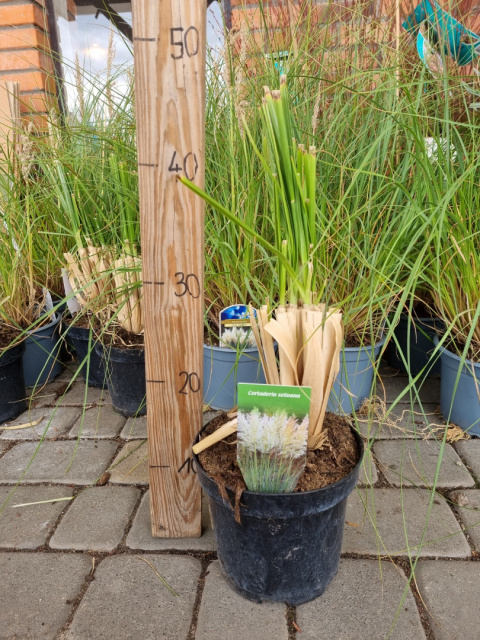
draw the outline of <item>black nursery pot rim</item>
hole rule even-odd
[[[96,342],[98,340],[93,329],[86,327],[75,326],[74,324],[69,324],[66,332],[72,337],[77,339],[84,340],[88,341],[90,334],[92,337],[92,342]]]
[[[97,341],[95,345],[95,349],[98,355],[116,362],[129,363],[133,362],[138,363],[145,360],[145,350],[144,346],[136,347],[123,348],[112,345],[104,345],[101,341]]]
[[[26,348],[25,341],[23,341],[11,346],[7,347],[6,349],[0,352],[0,367],[6,366],[15,360],[21,357],[25,351]]]
[[[271,508],[278,511],[270,515],[273,517],[280,518],[289,518],[293,516],[288,512],[288,505],[298,505],[302,502],[309,503],[313,511],[317,509],[319,504],[325,502],[325,510],[331,506],[337,494],[349,493],[348,485],[352,484],[352,490],[357,482],[360,467],[363,461],[364,453],[364,447],[362,438],[356,429],[350,425],[358,448],[359,458],[353,469],[345,476],[336,482],[317,489],[300,492],[276,493],[262,493],[250,491],[246,488],[242,493],[241,503],[244,503],[240,507],[241,513],[247,513],[252,517],[264,517],[262,505],[266,509]],[[218,499],[223,502],[215,482],[204,470],[196,454],[193,454],[198,473],[210,486],[211,491],[202,485],[207,494],[214,500]],[[226,489],[230,497],[234,497],[235,493],[228,485]],[[196,435],[195,444],[199,442],[200,436],[208,424]],[[282,513],[283,508],[287,508],[286,512]],[[258,513],[254,512],[258,508]]]

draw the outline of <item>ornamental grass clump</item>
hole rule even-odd
[[[131,76],[125,93],[118,92],[116,85],[124,81],[125,69],[121,68],[114,74],[107,73],[107,79],[85,77],[91,89],[84,97],[80,109],[66,121],[62,127],[52,125],[40,148],[38,160],[44,191],[50,193],[50,212],[57,235],[63,238],[63,246],[58,256],[65,257],[62,266],[71,289],[68,297],[76,299],[78,312],[75,322],[83,315],[96,318],[95,329],[113,331],[118,327],[129,333],[138,335],[143,333],[143,303],[135,123],[133,112],[133,84]],[[77,89],[80,96],[82,84],[78,83]]]
[[[251,411],[239,413],[237,435],[238,442],[237,451],[237,459],[246,485],[249,490],[261,493],[284,493],[293,491],[305,467],[309,421],[309,415],[299,418],[289,414],[283,410],[276,411],[271,416],[257,409]]]
[[[462,218],[448,215],[446,227],[441,230],[434,249],[433,248],[432,273],[435,286],[432,290],[437,312],[447,327],[446,345],[452,351],[477,363],[480,361],[480,227],[476,210]]]
[[[328,398],[340,365],[340,352],[343,341],[343,328],[340,310],[321,304],[313,288],[314,256],[318,241],[316,193],[316,148],[298,143],[298,134],[292,120],[285,76],[281,76],[280,91],[272,91],[266,86],[261,111],[263,133],[260,151],[253,134],[244,120],[245,130],[256,157],[260,160],[265,178],[267,208],[273,229],[272,243],[235,214],[184,177],[178,179],[229,220],[234,223],[262,247],[276,266],[275,275],[278,279],[278,303],[274,318],[266,305],[262,305],[257,314],[250,308],[251,324],[268,384],[306,386],[311,387],[311,405],[309,421],[308,447],[312,449],[323,447],[327,438],[323,426]],[[275,355],[274,340],[278,345],[278,363]]]

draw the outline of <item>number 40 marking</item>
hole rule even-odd
[[[183,166],[180,165],[177,160],[177,153],[178,152],[174,151],[170,164],[168,168],[169,172],[173,172],[177,173],[183,171],[187,179],[193,181],[197,173],[199,167],[198,160],[195,153],[191,152],[186,155],[183,160]],[[192,166],[191,165],[193,161],[193,173],[189,173],[188,165]]]

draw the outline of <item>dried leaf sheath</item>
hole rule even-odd
[[[291,306],[277,309],[277,319],[264,323],[268,316],[259,313],[256,321],[261,329],[254,332],[259,350],[263,355],[273,338],[277,341],[279,349],[279,367],[275,361],[262,357],[262,364],[267,363],[265,374],[267,380],[272,380],[277,374],[281,384],[289,384],[312,387],[308,446],[311,449],[319,448],[324,442],[323,425],[328,400],[335,378],[339,371],[340,363],[340,353],[343,341],[343,330],[341,314],[337,309],[325,309],[324,305],[300,307]],[[266,335],[266,343],[261,337]]]
[[[113,318],[122,328],[137,335],[143,333],[143,311],[142,264],[140,256],[131,255],[132,247],[127,243],[125,252],[120,253],[113,248],[98,248],[87,242],[87,248],[79,247],[77,256],[70,253],[63,254],[67,264],[68,277],[76,298],[83,310],[94,313],[106,321]]]

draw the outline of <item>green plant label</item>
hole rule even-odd
[[[238,383],[238,409],[237,460],[248,490],[263,493],[283,493],[293,491],[305,466],[308,436],[311,387],[306,387]]]

